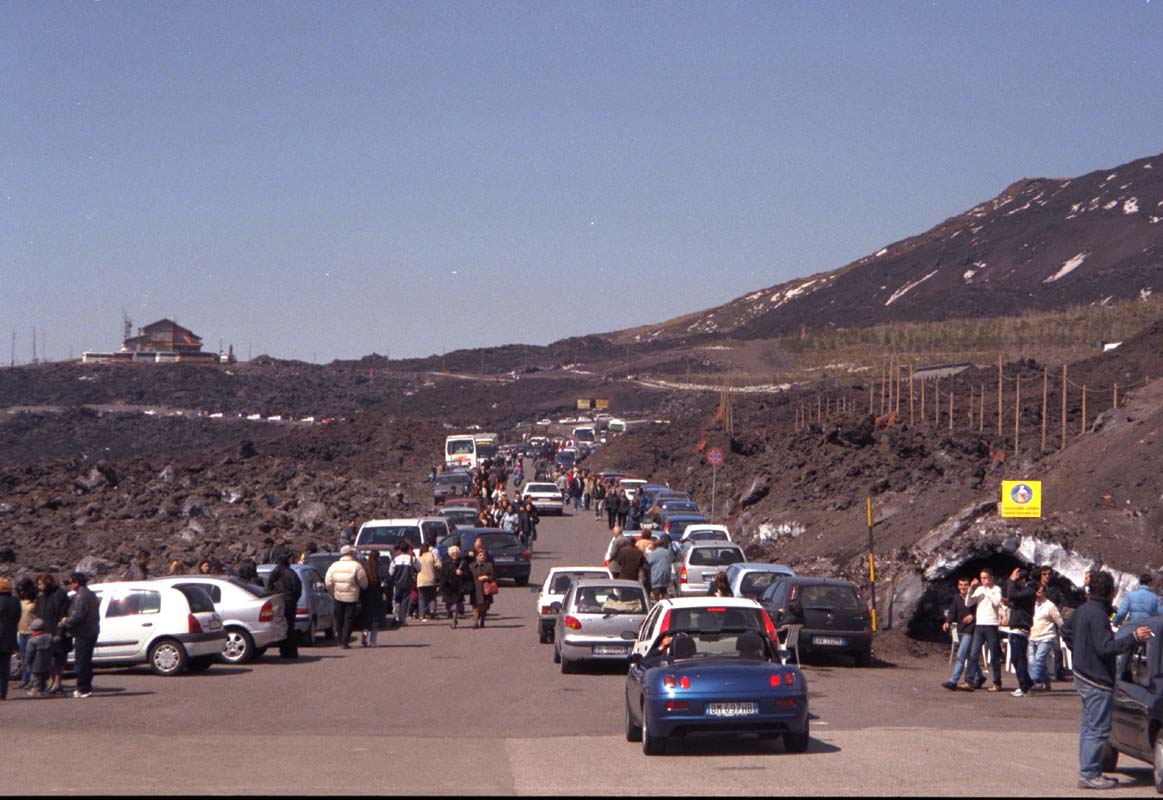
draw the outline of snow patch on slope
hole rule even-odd
[[[907,283],[895,291],[885,303],[886,307],[890,305],[895,301],[916,287],[936,274],[938,270],[935,270],[915,281]]]
[[[1139,210],[1138,201],[1136,197],[1132,197],[1123,203],[1123,213],[1126,215],[1137,213]]]
[[[1064,262],[1060,269],[1053,275],[1044,280],[1043,283],[1050,283],[1060,279],[1076,269],[1085,261],[1089,253],[1083,252]]]

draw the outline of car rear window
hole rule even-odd
[[[768,645],[754,632],[720,634],[696,632],[676,635],[670,644],[671,651],[676,659],[695,658],[710,656],[718,658],[738,658],[752,660],[762,660],[769,657]],[[676,647],[674,642],[681,637],[687,640]]]
[[[705,530],[703,531],[695,531],[686,536],[687,541],[730,541],[726,532],[717,530]]]
[[[577,591],[574,600],[574,607],[577,613],[608,614],[645,614],[647,609],[644,591],[636,587],[584,587]]]
[[[154,614],[160,612],[161,600],[161,595],[159,591],[136,590],[114,593],[107,608],[106,617],[110,618],[143,614]]]
[[[417,526],[384,526],[364,527],[357,539],[356,545],[393,545],[406,538],[417,546],[420,542],[420,532]]]
[[[495,551],[523,550],[523,546],[514,534],[506,534],[496,533],[494,534],[484,534],[480,536],[485,550],[491,553]]]
[[[570,584],[573,580],[583,578],[606,577],[607,573],[604,570],[600,571],[573,571],[556,573],[550,588],[550,593],[557,594],[564,594],[568,589]]]
[[[744,561],[744,556],[740,549],[733,547],[697,547],[692,550],[689,559],[690,566],[724,566]]]
[[[771,572],[752,572],[744,575],[740,582],[739,590],[741,595],[747,597],[758,598],[773,582],[786,576],[779,573]]]
[[[205,590],[199,586],[187,584],[175,586],[186,597],[191,613],[215,612],[215,610],[212,600]]]
[[[559,489],[555,484],[541,483],[526,484],[526,492],[546,492],[559,493]]]
[[[862,610],[859,600],[854,589],[848,586],[822,585],[809,585],[801,587],[797,596],[804,608],[826,609],[849,612]]]

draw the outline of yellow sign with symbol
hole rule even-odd
[[[1021,480],[1002,482],[1001,499],[1001,517],[1006,518],[1042,518],[1042,488],[1041,481]]]

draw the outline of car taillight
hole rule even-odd
[[[564,626],[572,630],[581,630],[582,628],[581,622],[573,616],[567,616],[564,621]]]
[[[274,620],[273,607],[271,601],[266,601],[262,607],[258,619],[261,622],[270,622]]]
[[[190,613],[188,616],[188,633],[193,634],[199,634],[203,633],[203,629],[200,623],[194,614]]]
[[[791,673],[781,674],[777,673],[770,676],[770,684],[772,687],[789,686],[795,686],[795,674]]]
[[[663,679],[665,689],[687,689],[691,688],[691,684],[690,679],[686,676],[677,677],[673,675],[665,675]]]
[[[528,550],[524,550],[526,551],[523,551],[523,558],[527,560],[530,558],[530,553]]]
[[[685,565],[681,568],[680,577],[680,583],[685,585],[688,581],[687,569]]]
[[[305,615],[309,614],[309,608],[305,607],[296,607],[296,615]]]
[[[551,606],[540,606],[540,613],[544,615],[548,615],[553,613]]]
[[[771,618],[766,609],[761,609],[761,613],[765,628],[766,634],[773,645],[778,646],[778,634]]]

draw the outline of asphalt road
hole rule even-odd
[[[216,666],[204,674],[160,679],[144,669],[98,671],[92,698],[30,699],[16,692],[0,708],[3,754],[0,783],[3,793],[412,794],[925,794],[1002,796],[1076,793],[1078,699],[1063,683],[1050,695],[1018,699],[984,692],[951,694],[939,687],[946,666],[929,659],[859,670],[842,663],[807,666],[814,738],[806,754],[794,755],[750,741],[691,743],[672,748],[668,756],[648,758],[623,738],[622,673],[608,668],[565,677],[552,662],[552,647],[536,642],[535,593],[503,583],[488,627],[482,630],[429,623],[380,634],[380,648],[342,651],[327,645],[302,650],[299,662],[280,662],[275,656],[245,667]],[[545,519],[534,557],[534,583],[553,565],[597,563],[607,540],[606,526],[585,514]],[[1116,796],[1151,796],[1149,765],[1126,761]]]

